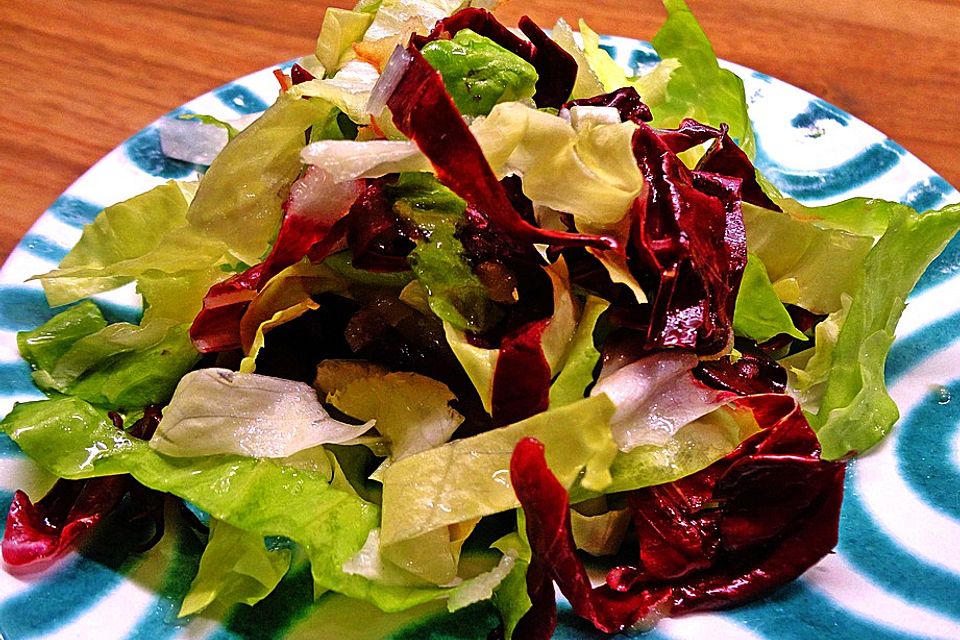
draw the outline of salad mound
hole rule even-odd
[[[172,181],[103,211],[56,270],[38,277],[52,306],[69,306],[42,326],[18,335],[18,346],[46,400],[18,404],[0,426],[32,460],[61,479],[38,501],[16,492],[1,545],[5,562],[21,570],[48,566],[108,520],[150,525],[141,553],[163,536],[165,504],[176,503],[207,544],[180,616],[263,601],[299,565],[308,564],[316,596],[333,591],[394,613],[439,600],[452,612],[482,602],[499,612],[499,638],[549,638],[557,625],[556,588],[576,613],[604,633],[650,627],[663,617],[733,606],[767,595],[818,562],[836,546],[846,461],[874,447],[899,418],[883,382],[884,365],[907,294],[960,226],[960,205],[920,214],[903,205],[864,198],[811,208],[783,195],[753,167],[754,140],[741,80],[722,67],[683,0],[663,0],[669,16],[652,42],[662,61],[635,78],[618,68],[583,21],[578,38],[562,19],[548,33],[525,17],[513,31],[475,0],[361,0],[354,10],[328,9],[314,53],[277,75],[281,88],[276,102],[249,124],[198,117],[166,128],[170,152],[195,163],[210,157],[210,129],[225,128],[227,141],[197,181]],[[144,300],[141,321],[108,324],[95,297],[133,282]]]

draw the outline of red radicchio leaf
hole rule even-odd
[[[714,360],[700,362],[693,372],[700,381],[714,388],[731,391],[740,395],[752,395],[770,393],[785,393],[787,377],[785,369],[777,362],[762,352],[756,353],[742,353],[738,359],[734,360],[729,356]]]
[[[488,38],[504,48],[532,64],[538,73],[536,92],[533,98],[537,106],[557,108],[568,98],[574,86],[578,69],[575,60],[549,37],[529,17],[523,16],[519,23],[519,29],[530,41],[524,40],[513,33],[497,20],[495,16],[487,10],[478,8],[466,8],[438,22],[430,33],[425,36],[414,34],[409,41],[418,51],[431,41],[450,38],[463,29],[469,29],[480,35]]]
[[[527,631],[553,629],[556,619],[555,599],[535,596],[550,591],[550,583],[555,581],[577,614],[590,621],[600,630],[609,633],[620,631],[646,615],[670,592],[668,588],[654,589],[633,593],[620,593],[605,585],[593,588],[582,561],[577,556],[570,523],[568,494],[549,469],[545,461],[543,444],[532,438],[525,438],[518,443],[511,458],[510,478],[526,517],[526,529],[532,552],[531,562],[528,571],[528,588],[533,606],[521,622]],[[532,640],[549,638],[551,634],[535,635],[531,633],[516,636]]]
[[[141,549],[150,548],[163,534],[162,495],[138,484],[130,475],[122,474],[81,480],[59,479],[45,496],[34,504],[23,491],[16,491],[8,512],[1,548],[4,561],[12,566],[42,569],[67,552],[119,505],[125,495],[130,491],[135,510],[129,521],[149,519],[154,521],[153,536]],[[127,434],[143,439],[149,439],[160,420],[160,410],[156,407],[147,407],[144,417],[135,423]],[[110,419],[122,429],[122,422],[117,414],[112,414]]]
[[[130,480],[129,476],[122,475],[82,480],[58,480],[52,489],[34,505],[23,491],[17,490],[8,512],[2,547],[3,560],[14,567],[40,563],[44,565],[65,553],[77,542],[81,535],[90,530],[118,505],[127,491]]]
[[[616,245],[611,239],[598,236],[557,232],[538,228],[523,220],[511,204],[502,186],[496,178],[481,149],[446,91],[440,74],[433,69],[414,46],[410,46],[406,51],[399,49],[393,54],[403,59],[403,70],[394,90],[387,100],[394,122],[400,131],[413,140],[432,164],[440,181],[458,195],[502,232],[524,243],[541,243],[558,247],[569,246],[591,246],[605,249]]]
[[[293,86],[306,82],[316,79],[314,75],[300,65],[295,63],[291,66],[290,75]]]
[[[533,560],[546,577],[538,579],[555,581],[577,613],[605,632],[617,631],[642,621],[649,622],[658,612],[670,615],[728,607],[761,597],[795,578],[829,552],[836,545],[845,463],[820,460],[820,446],[796,402],[786,395],[768,394],[737,399],[736,405],[751,410],[763,430],[744,441],[732,453],[703,470],[672,483],[629,492],[627,501],[634,515],[635,534],[639,547],[639,563],[610,570],[605,585],[591,589],[583,564],[577,556],[570,530],[568,497],[545,464],[542,445],[529,438],[517,445],[511,463],[511,480],[526,515]],[[550,620],[552,604],[543,601],[528,615]]]
[[[624,87],[608,93],[588,98],[573,100],[564,104],[561,109],[569,109],[575,106],[614,107],[619,113],[622,121],[645,122],[650,122],[653,117],[649,108],[642,100],[634,87]]]
[[[714,353],[726,347],[732,335],[733,307],[746,259],[746,242],[740,205],[739,179],[688,170],[655,130],[641,122],[633,138],[634,152],[647,188],[633,205],[630,249],[635,252],[634,272],[645,289],[652,294],[649,306],[641,312],[638,329],[644,326],[650,347],[686,347],[701,353]]]
[[[344,219],[348,222],[347,240],[353,254],[353,265],[358,268],[374,271],[405,271],[410,269],[407,257],[414,245],[398,216],[393,212],[391,204],[384,192],[384,186],[388,178],[369,181],[365,189],[351,206],[349,215]]]
[[[536,84],[536,92],[533,98],[538,108],[558,108],[569,98],[575,83],[578,67],[574,58],[549,37],[546,33],[527,16],[523,16],[518,23],[519,28],[533,45],[533,55],[530,61],[538,73],[538,80]]]
[[[333,183],[331,177],[319,167],[311,165],[291,187],[290,193],[283,205],[284,215],[278,235],[270,253],[265,261],[212,286],[204,298],[202,308],[190,327],[190,335],[195,347],[203,354],[241,348],[240,321],[249,303],[270,278],[308,255],[315,261],[323,260],[343,239],[347,229],[342,220],[362,189],[363,181]]]
[[[777,211],[782,211],[763,191],[757,180],[755,168],[747,156],[735,143],[729,135],[727,125],[723,124],[717,129],[688,118],[683,120],[677,130],[657,130],[660,136],[674,153],[678,153],[709,141],[715,140],[695,167],[697,171],[709,172],[742,179],[741,192],[743,200],[758,206]]]
[[[549,390],[551,378],[550,366],[543,353],[541,342],[542,335],[551,319],[547,318],[528,323],[505,335],[500,343],[500,352],[493,377],[492,416],[495,424],[502,425],[514,423],[546,410],[549,402]]]

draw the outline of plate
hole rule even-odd
[[[838,549],[798,580],[760,601],[728,612],[694,615],[662,622],[648,637],[829,638],[960,638],[960,419],[960,264],[960,241],[955,240],[929,269],[911,297],[887,363],[888,385],[903,414],[900,424],[881,446],[852,464],[847,477]],[[490,609],[478,605],[451,616],[433,606],[389,617],[336,595],[312,603],[309,573],[302,565],[260,606],[178,621],[175,613],[196,569],[203,543],[186,527],[175,527],[146,555],[126,555],[124,541],[108,530],[45,574],[19,576],[0,571],[0,638],[245,638],[249,637],[424,638],[483,638],[496,619]],[[787,194],[814,205],[856,196],[883,197],[927,211],[960,200],[959,193],[899,145],[852,116],[797,88],[735,64],[723,63],[743,78],[758,141],[757,166]],[[18,358],[15,332],[33,328],[52,316],[38,284],[24,282],[30,276],[50,270],[79,238],[83,227],[106,205],[134,196],[170,178],[190,178],[199,167],[163,157],[155,123],[132,137],[91,168],[45,212],[17,246],[0,273],[0,415],[17,402],[42,397],[31,384],[29,367]],[[165,117],[193,111],[227,119],[264,110],[278,92],[271,68],[240,79],[189,102]],[[36,468],[0,433],[0,504],[7,505],[18,487],[38,498],[54,480]],[[650,45],[626,38],[604,37],[600,42],[623,67],[636,71],[657,61]],[[136,298],[127,289],[99,298],[108,317],[136,317]],[[561,604],[557,638],[601,638]]]

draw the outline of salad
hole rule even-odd
[[[314,53],[278,75],[278,101],[252,122],[230,123],[195,115],[164,133],[169,154],[209,166],[199,181],[172,181],[103,211],[55,271],[39,276],[51,306],[67,308],[38,328],[18,334],[18,346],[46,400],[17,404],[0,427],[32,460],[61,479],[45,496],[14,495],[2,541],[3,560],[18,571],[45,568],[101,527],[125,523],[134,553],[158,542],[170,517],[195,528],[206,546],[180,616],[257,604],[307,565],[315,596],[332,591],[394,613],[441,600],[449,611],[486,606],[498,614],[489,632],[504,638],[550,638],[557,623],[556,589],[579,615],[604,633],[650,628],[664,617],[734,606],[769,594],[813,566],[836,545],[846,461],[874,447],[899,417],[883,382],[884,363],[908,292],[960,226],[960,205],[920,214],[903,205],[864,198],[811,208],[783,196],[752,165],[755,143],[740,79],[718,65],[708,42],[682,0],[665,0],[668,18],[652,42],[662,60],[644,75],[628,78],[582,21],[579,39],[563,20],[548,33],[526,17],[511,31],[483,3],[452,0],[362,0],[353,10],[329,9]],[[98,295],[132,283],[144,299],[138,322],[107,322]]]

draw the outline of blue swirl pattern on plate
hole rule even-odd
[[[953,242],[924,276],[904,317],[910,332],[895,344],[887,363],[891,391],[905,415],[897,431],[876,451],[854,463],[848,482],[838,550],[798,581],[763,600],[737,610],[665,621],[648,637],[665,638],[689,636],[763,638],[960,638],[960,553],[960,382],[960,372],[948,365],[960,357],[960,304],[943,309],[942,300],[960,300],[960,241]],[[17,580],[0,573],[0,635],[9,640],[91,634],[101,638],[267,638],[304,635],[315,636],[330,595],[313,604],[309,569],[297,567],[261,606],[236,608],[217,621],[204,618],[177,621],[175,614],[203,547],[191,531],[181,528],[145,557],[127,556],[127,547],[106,535],[52,573]],[[814,203],[856,196],[882,197],[925,210],[960,200],[958,192],[894,142],[835,106],[765,75],[731,64],[744,81],[759,141],[758,167],[789,195]],[[0,274],[0,414],[9,410],[14,402],[42,397],[31,384],[29,368],[16,357],[15,332],[36,326],[51,316],[40,288],[26,278],[54,267],[72,242],[60,240],[58,229],[78,230],[93,219],[101,207],[88,199],[88,184],[117,184],[113,192],[97,192],[98,203],[112,203],[132,196],[119,181],[102,180],[118,172],[137,173],[140,186],[193,175],[202,168],[163,157],[154,125],[140,132],[91,169],[49,208],[18,246]],[[264,110],[276,93],[269,69],[220,88],[170,113],[207,112],[217,104],[219,118]],[[480,605],[451,616],[442,614],[409,626],[410,616],[397,618],[398,637],[483,638],[496,619],[489,607]],[[0,508],[5,507],[30,464],[7,437],[0,435]],[[644,42],[604,36],[603,47],[623,66],[636,74],[657,61],[656,53]],[[561,606],[557,638],[580,639],[602,637]],[[101,303],[112,320],[137,317],[133,299]],[[922,525],[938,530],[918,533],[911,511],[897,511],[897,503],[908,503],[937,517]],[[390,633],[363,628],[368,621],[358,612],[350,624],[365,638]]]

